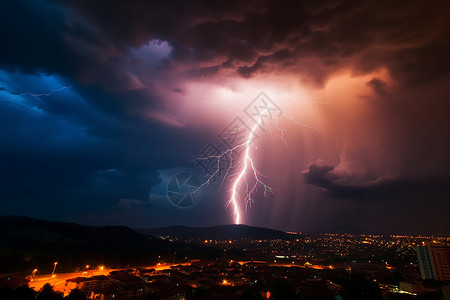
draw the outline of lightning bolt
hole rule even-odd
[[[232,193],[229,202],[233,207],[233,212],[235,224],[240,224],[240,211],[238,203],[238,191],[239,187],[245,180],[245,176],[249,167],[250,167],[252,171],[254,176],[255,182],[249,193],[248,191],[248,184],[245,200],[246,206],[251,200],[251,196],[258,186],[258,184],[263,184],[266,193],[267,190],[272,191],[272,189],[266,185],[261,181],[259,177],[259,173],[255,167],[250,155],[250,150],[251,142],[253,138],[255,129],[261,124],[264,114],[268,111],[269,107],[267,107],[259,116],[258,122],[253,126],[245,142],[245,153],[244,158],[243,167],[236,178],[232,187]]]
[[[63,86],[63,87],[56,89],[54,89],[47,93],[39,93],[41,94],[29,92],[22,93],[18,93],[18,95],[24,96],[25,95],[36,97],[48,97],[52,95],[54,93],[59,92],[66,89],[70,89],[72,87],[70,86]]]
[[[231,194],[226,206],[232,206],[234,222],[236,224],[241,224],[241,209],[239,203],[242,199],[239,195],[243,185],[245,186],[245,196],[243,199],[246,208],[253,202],[253,196],[257,191],[259,187],[263,187],[264,195],[273,194],[273,189],[264,183],[261,178],[263,175],[258,171],[252,158],[251,148],[258,149],[251,144],[255,136],[255,132],[260,125],[264,125],[263,120],[264,117],[270,117],[271,113],[271,108],[269,103],[258,115],[257,121],[252,126],[248,135],[245,140],[241,143],[216,155],[212,155],[196,158],[196,160],[203,160],[216,159],[216,166],[215,170],[194,192],[198,192],[211,183],[212,179],[219,174],[221,167],[221,161],[225,158],[229,159],[230,163],[227,167],[220,186],[222,188],[226,178],[232,178]],[[279,127],[278,116],[275,120],[275,128],[279,133],[278,137],[282,140],[287,148],[287,142],[285,139],[285,133],[286,129]],[[311,126],[299,122],[294,118],[281,111],[281,116],[284,116],[297,125],[310,129],[321,131],[315,127]],[[234,164],[232,154],[240,148],[245,148],[244,155],[237,165]],[[247,124],[226,133],[229,135],[236,134],[241,130],[249,128],[248,123],[256,121],[248,120]],[[237,173],[231,175],[231,169],[240,169]],[[268,126],[269,133],[274,133]],[[251,177],[249,180],[249,174]]]

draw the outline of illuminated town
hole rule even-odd
[[[173,243],[184,243],[188,247],[194,245],[205,249],[217,249],[216,257],[207,258],[198,258],[192,253],[187,256],[181,257],[175,252],[154,257],[155,265],[130,265],[123,267],[91,264],[78,267],[78,271],[68,272],[59,272],[58,266],[64,262],[53,262],[52,273],[44,274],[36,268],[27,275],[23,273],[11,274],[1,279],[3,288],[2,293],[7,295],[7,285],[12,284],[18,292],[22,284],[26,284],[39,295],[45,291],[57,297],[71,299],[77,295],[84,299],[285,299],[356,299],[365,293],[374,299],[420,299],[425,296],[437,299],[448,292],[447,280],[428,280],[421,275],[416,249],[425,249],[427,245],[441,245],[448,258],[450,238],[435,236],[381,235],[328,234],[314,234],[287,232],[285,238],[269,239],[254,239],[250,238],[230,239],[207,239],[193,238],[182,240],[177,237],[161,235],[157,238]]]

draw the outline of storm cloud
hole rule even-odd
[[[280,93],[271,96],[303,123],[312,125],[318,131],[308,132],[302,127],[287,125],[288,149],[276,148],[261,135],[260,155],[270,159],[260,161],[278,190],[278,202],[262,202],[249,217],[250,224],[296,230],[300,227],[325,230],[339,226],[352,226],[333,216],[333,209],[326,213],[316,211],[324,203],[352,201],[358,208],[367,203],[385,203],[365,215],[374,219],[389,198],[399,207],[410,199],[415,213],[405,213],[409,218],[422,216],[419,207],[425,205],[428,194],[437,207],[447,207],[450,142],[448,116],[448,85],[450,78],[450,25],[448,1],[360,1],[344,0],[314,1],[155,1],[21,0],[0,2],[0,34],[3,39],[0,55],[0,194],[2,211],[8,214],[25,214],[37,217],[93,223],[115,223],[148,226],[157,226],[173,224],[206,225],[229,221],[223,212],[227,189],[217,190],[208,195],[208,201],[189,211],[180,212],[164,202],[164,189],[168,179],[163,170],[179,170],[193,166],[192,159],[227,124],[243,110],[230,108],[254,99],[253,91],[261,87],[273,88]],[[444,232],[450,225],[442,209],[436,209],[435,216],[443,225],[435,223],[430,231]],[[319,98],[312,110],[296,103],[299,97]],[[389,231],[375,223],[365,225],[368,230]],[[262,153],[263,149],[286,151],[281,155]],[[406,221],[398,225],[399,230],[408,231]],[[320,227],[324,219],[329,221],[328,227]],[[340,204],[330,204],[338,213]]]

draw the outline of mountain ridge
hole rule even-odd
[[[71,223],[46,221],[22,216],[0,216],[0,273],[27,271],[37,268],[43,272],[50,272],[55,261],[59,262],[58,271],[71,271],[81,268],[86,265],[105,265],[114,266],[155,264],[159,257],[172,257],[174,250],[180,257],[189,256],[200,258],[212,258],[220,255],[220,251],[200,245],[188,245],[183,242],[173,242],[142,234],[126,226],[90,226]]]
[[[257,227],[240,224],[239,225],[233,224],[226,224],[224,225],[219,225],[207,227],[192,227],[180,225],[176,225],[164,227],[147,229],[145,228],[134,228],[137,232],[153,236],[165,236],[174,237],[185,240],[190,239],[206,239],[225,240],[245,238],[264,239],[292,239],[291,235],[285,232],[277,230],[261,227]]]

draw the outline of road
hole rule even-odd
[[[35,290],[38,291],[47,283],[51,284],[54,288],[54,290],[58,291],[63,292],[65,296],[69,294],[72,289],[75,288],[75,283],[71,282],[67,284],[67,280],[78,277],[88,277],[102,275],[108,276],[112,271],[116,271],[127,270],[131,268],[124,268],[120,269],[114,268],[99,268],[97,269],[91,269],[87,271],[80,272],[64,273],[58,273],[53,276],[49,274],[36,275],[33,281],[29,281],[29,286]],[[138,268],[147,269],[153,268],[156,270],[163,270],[168,269],[173,266],[181,265],[185,266],[191,263],[180,263],[178,264],[163,264],[148,266],[140,267]],[[306,268],[304,265],[286,264],[282,264],[270,263],[267,265],[274,266],[278,266],[291,267],[293,266]],[[308,267],[315,269],[330,269],[334,267],[330,266],[311,265]],[[241,265],[247,263],[254,262],[256,261],[238,261]],[[266,262],[259,262],[262,263],[268,263]]]
[[[53,276],[49,274],[36,275],[33,280],[29,282],[29,286],[35,290],[38,291],[47,283],[51,284],[56,291],[63,292],[65,296],[69,294],[72,289],[76,287],[74,283],[67,283],[67,280],[78,277],[88,277],[102,275],[108,276],[112,271],[116,271],[127,270],[131,268],[116,269],[118,268],[99,268],[97,269],[93,269],[86,271],[81,272],[63,273],[58,273]],[[173,266],[181,265],[185,266],[191,263],[180,263],[178,264],[161,264],[156,266],[152,266],[138,267],[148,269],[153,268],[156,270],[163,270],[168,269]]]

